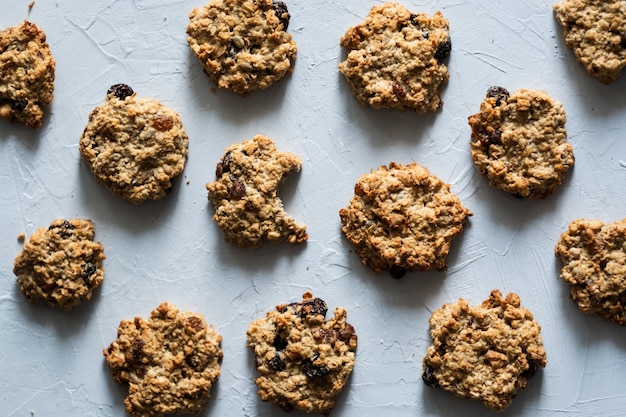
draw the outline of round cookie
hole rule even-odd
[[[179,115],[155,100],[137,97],[131,88],[124,84],[117,84],[108,89],[106,101],[93,110],[79,142],[80,155],[88,164],[92,173],[99,182],[115,195],[136,204],[149,200],[159,200],[172,188],[172,179],[180,174],[184,167],[188,150],[188,138]]]
[[[251,140],[247,140],[226,148],[224,155],[217,165],[216,172],[216,181],[207,184],[208,198],[216,210],[213,218],[224,232],[226,241],[235,243],[241,247],[258,247],[264,239],[274,242],[286,241],[292,244],[300,243],[307,240],[306,226],[298,223],[284,211],[282,201],[278,195],[278,188],[287,173],[300,170],[301,162],[299,156],[286,152],[278,152],[273,141],[269,138],[261,135],[257,135]]]
[[[450,190],[450,186],[432,174],[425,168],[415,163],[405,165],[392,162],[388,167],[382,166],[377,170],[361,176],[354,187],[355,193],[348,206],[340,210],[342,231],[355,248],[362,262],[376,272],[388,270],[394,278],[401,278],[407,271],[435,269],[447,270],[446,260],[452,239],[462,232],[466,218],[473,215]]]
[[[38,228],[24,245],[21,251],[15,259],[13,271],[18,278],[17,283],[29,302],[57,307],[66,310],[70,310],[79,305],[83,299],[90,300],[93,292],[102,282],[104,278],[102,262],[105,258],[101,242],[94,242],[95,228],[91,220],[79,219],[59,219],[52,222],[48,228]]]
[[[623,279],[626,275],[626,219],[611,223],[607,223],[597,220],[578,219],[569,224],[568,230],[562,233],[555,247],[555,255],[561,259],[562,265],[560,275],[563,281],[571,285],[571,297],[583,312],[596,315],[605,319],[621,325],[626,325],[626,283]]]
[[[32,128],[38,128],[42,126],[43,107],[49,105],[53,99],[55,72],[55,63],[46,40],[46,35],[37,25],[28,21],[25,21],[18,26],[6,28],[0,32],[0,117],[23,123]]]
[[[451,50],[451,43],[449,33],[449,23],[439,11],[430,17],[423,13],[414,14],[396,2],[388,2],[378,6],[373,6],[363,22],[349,29],[340,40],[340,45],[348,51],[346,60],[339,64],[339,69],[348,82],[356,99],[361,103],[376,108],[389,108],[399,110],[412,110],[418,113],[434,112],[442,106],[441,93],[442,87],[450,77],[445,62]]]
[[[216,333],[212,326],[208,327],[201,313],[181,312],[173,305],[164,302],[153,311],[147,321],[138,316],[133,320],[122,320],[119,325],[116,339],[103,352],[113,377],[119,384],[129,384],[129,392],[124,401],[128,413],[135,417],[156,417],[168,414],[196,414],[202,411],[206,406],[212,386],[220,375],[220,363],[223,355],[220,345],[223,338]]]
[[[563,36],[567,46],[572,49],[577,59],[584,67],[589,74],[606,84],[613,82],[619,77],[626,64],[626,3],[622,0],[563,0],[553,6],[554,14],[563,31]]]
[[[192,50],[203,66],[204,70],[215,84],[220,88],[232,91],[243,96],[254,90],[265,89],[291,72],[297,53],[297,47],[290,34],[286,32],[290,18],[286,5],[283,1],[261,0],[212,0],[202,8],[195,8],[189,15],[190,22],[187,28],[188,42]]]
[[[310,292],[306,292],[301,303],[282,304],[266,314],[265,318],[254,321],[247,330],[247,345],[254,350],[256,365],[259,376],[255,381],[259,389],[258,393],[263,401],[271,401],[288,412],[296,409],[328,415],[335,404],[336,398],[343,388],[355,364],[355,353],[357,346],[357,336],[353,327],[346,322],[347,313],[342,307],[336,307],[333,319],[325,320],[328,305],[320,298],[314,298]]]
[[[541,328],[527,309],[521,306],[518,294],[510,293],[503,299],[499,290],[493,290],[488,298],[479,306],[469,307],[467,301],[461,298],[457,303],[445,304],[439,309],[433,312],[429,321],[432,344],[428,349],[424,359],[422,379],[427,386],[434,388],[441,388],[452,393],[457,397],[482,401],[485,406],[496,411],[501,411],[508,407],[517,394],[518,390],[526,388],[527,380],[533,377],[540,366],[545,368],[547,361],[540,332]]]
[[[566,115],[561,103],[548,96],[546,92],[539,90],[520,89],[511,94],[503,87],[490,87],[480,107],[480,112],[469,117],[468,121],[471,128],[471,156],[480,174],[487,176],[490,185],[523,198],[543,199],[549,196],[561,184],[568,169],[573,166],[575,161],[572,147],[567,141],[567,135],[565,127]]]

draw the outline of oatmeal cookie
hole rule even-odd
[[[626,2],[622,0],[563,0],[553,6],[555,16],[562,29],[564,38],[567,46],[572,49],[577,59],[584,67],[589,74],[606,84],[613,82],[619,77],[626,64]]]
[[[43,108],[51,103],[53,99],[55,72],[55,63],[46,40],[46,35],[37,25],[28,21],[24,21],[20,25],[0,31],[0,117],[23,123],[32,128],[42,127]]]
[[[568,169],[574,165],[573,147],[567,142],[567,135],[565,127],[566,115],[561,103],[551,98],[544,91],[521,89],[511,94],[503,87],[490,87],[480,107],[480,112],[469,117],[468,121],[471,128],[471,155],[476,167],[481,174],[487,176],[490,185],[523,198],[543,199],[549,196],[561,184]]]
[[[442,87],[450,77],[445,62],[451,51],[451,43],[449,33],[449,23],[439,11],[432,16],[421,13],[412,13],[403,6],[395,2],[388,2],[378,6],[372,7],[364,22],[350,28],[340,40],[340,45],[348,51],[346,60],[339,64],[339,69],[348,82],[356,98],[360,103],[376,108],[389,108],[399,110],[412,110],[418,113],[434,112],[442,106],[441,93]]]
[[[583,312],[596,315],[605,319],[621,325],[626,325],[626,282],[624,278],[626,274],[626,219],[611,223],[607,223],[597,220],[578,219],[569,224],[568,230],[562,233],[555,248],[555,255],[561,259],[562,266],[560,275],[563,281],[571,285],[571,296]]]
[[[188,138],[179,115],[155,100],[137,97],[132,88],[124,84],[117,84],[108,89],[106,101],[94,109],[89,116],[89,120],[79,141],[79,148],[81,156],[87,163],[96,179],[112,193],[135,204],[141,203],[149,199],[158,200],[168,193],[172,186],[172,180],[182,172],[188,151]]]
[[[128,413],[136,417],[159,417],[169,414],[197,414],[206,407],[212,386],[220,375],[220,363],[223,355],[220,345],[223,338],[216,333],[212,326],[207,325],[201,313],[180,312],[174,305],[164,302],[153,311],[148,320],[138,317],[131,321],[125,320],[121,321],[118,328],[117,337],[103,353],[113,378],[120,384],[129,384],[129,392],[124,402]]]
[[[187,28],[188,42],[193,52],[202,64],[205,71],[213,82],[220,88],[232,91],[243,96],[254,90],[265,89],[291,72],[296,58],[297,47],[290,34],[286,32],[290,18],[286,5],[283,1],[261,0],[212,0],[202,8],[195,8],[189,15],[190,22]]]
[[[260,376],[254,381],[259,388],[258,393],[263,401],[271,401],[287,411],[298,409],[327,415],[334,406],[337,397],[343,388],[355,364],[355,353],[357,346],[357,336],[353,327],[346,322],[347,314],[345,308],[337,307],[334,311],[334,317],[326,321],[327,304],[319,298],[314,298],[310,292],[305,292],[302,302],[277,305],[275,310],[267,313],[265,318],[254,321],[247,330],[247,345],[254,350],[257,370]]]
[[[430,332],[433,343],[428,349],[423,362],[422,379],[427,386],[446,390],[458,397],[482,401],[486,407],[498,411],[507,408],[515,397],[518,390],[526,388],[527,380],[535,376],[538,367],[546,367],[547,360],[540,332],[541,328],[527,309],[520,306],[519,296],[511,292],[503,299],[499,290],[493,290],[488,298],[479,306],[469,307],[467,300],[461,299],[455,303],[443,305],[441,309],[434,311],[430,319]]]
[[[377,170],[361,176],[354,187],[355,193],[348,206],[340,210],[342,231],[355,248],[362,262],[376,272],[389,270],[393,277],[400,278],[408,271],[432,269],[447,270],[446,260],[452,239],[462,232],[465,221],[472,213],[462,205],[458,198],[450,190],[450,186],[432,174],[425,168],[415,163],[405,165],[392,162],[388,167],[382,166]]]
[[[38,228],[25,244],[15,260],[13,271],[17,277],[19,287],[31,303],[42,304],[69,310],[79,305],[83,299],[90,300],[93,292],[102,282],[104,278],[102,262],[105,258],[102,243],[94,242],[95,228],[91,220],[81,219],[59,219],[52,222],[48,228]]]
[[[246,140],[227,148],[216,169],[216,181],[207,184],[208,198],[216,210],[213,218],[224,232],[226,241],[236,243],[239,247],[259,246],[263,239],[275,242],[287,241],[294,244],[303,242],[307,240],[306,226],[298,223],[284,211],[282,201],[278,195],[278,188],[287,173],[300,170],[301,162],[299,156],[286,152],[278,152],[270,138],[257,134],[252,140]]]

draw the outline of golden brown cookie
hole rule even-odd
[[[553,6],[554,14],[562,29],[564,38],[567,46],[572,49],[578,61],[583,65],[587,72],[603,83],[611,83],[617,79],[626,65],[626,2],[622,0],[563,0]]]
[[[485,406],[496,411],[503,410],[509,406],[519,390],[526,388],[527,380],[533,377],[539,367],[546,367],[547,361],[540,332],[541,328],[527,309],[520,306],[520,299],[516,294],[510,293],[503,299],[499,290],[493,290],[488,298],[479,306],[470,307],[467,301],[461,298],[457,303],[444,304],[441,309],[434,311],[429,322],[432,342],[423,361],[423,382],[430,387],[443,389],[452,393],[457,397],[482,401]]]
[[[355,193],[348,206],[340,210],[342,231],[355,248],[362,262],[376,272],[387,270],[396,278],[400,278],[408,271],[435,269],[447,270],[446,260],[452,239],[462,232],[465,221],[472,214],[450,190],[450,186],[432,174],[425,168],[415,163],[405,165],[392,162],[388,167],[382,166],[377,170],[361,176],[354,187]]]
[[[621,325],[626,325],[626,256],[626,218],[612,223],[607,223],[597,220],[578,219],[569,224],[568,230],[562,233],[555,247],[555,255],[561,259],[562,266],[560,275],[563,281],[571,285],[571,294],[572,298],[583,312],[593,314]]]
[[[55,63],[46,40],[46,35],[36,24],[26,21],[19,25],[0,31],[0,117],[23,123],[32,128],[41,128],[44,107],[49,105],[53,99],[55,72]]]
[[[567,141],[567,135],[565,127],[566,115],[561,103],[549,97],[547,93],[541,90],[520,89],[511,94],[503,87],[490,87],[478,113],[469,117],[468,121],[471,128],[471,153],[475,166],[481,174],[487,176],[490,185],[523,198],[546,198],[561,184],[568,169],[573,166],[575,161],[572,147]]]
[[[202,8],[195,8],[189,15],[190,22],[187,28],[188,43],[212,81],[220,88],[232,91],[243,96],[254,90],[265,89],[291,72],[296,58],[297,48],[292,36],[286,32],[290,18],[286,5],[283,1],[261,0],[212,0]]]
[[[431,16],[421,13],[413,13],[397,2],[388,2],[378,6],[373,6],[363,22],[349,29],[341,39],[340,45],[347,50],[347,59],[339,64],[339,69],[349,83],[355,97],[360,103],[376,108],[389,108],[399,110],[412,110],[420,113],[433,112],[439,109],[443,103],[441,96],[442,87],[450,77],[445,62],[451,51],[451,43],[449,33],[449,24],[440,11]]]
[[[216,210],[213,218],[224,232],[226,241],[235,243],[241,247],[257,247],[265,240],[276,242],[286,241],[293,244],[300,243],[307,240],[306,226],[298,223],[284,211],[282,201],[278,195],[278,188],[287,173],[300,170],[301,162],[299,157],[288,152],[278,152],[272,139],[257,134],[252,140],[246,140],[226,148],[224,155],[217,165],[216,172],[216,181],[207,184],[208,198]]]
[[[120,322],[116,339],[103,352],[113,377],[119,384],[129,384],[129,392],[124,402],[128,413],[135,417],[159,417],[169,414],[196,414],[202,411],[206,406],[212,386],[220,375],[220,363],[223,355],[220,345],[223,338],[216,333],[212,326],[207,325],[201,313],[180,312],[174,305],[164,302],[153,311],[147,321],[138,316],[133,320],[124,320]]]
[[[188,151],[188,137],[183,127],[181,118],[176,112],[167,108],[156,100],[137,97],[132,88],[124,84],[117,84],[108,89],[106,101],[94,109],[89,116],[89,120],[79,141],[80,156],[86,161],[97,181],[115,195],[136,204],[149,200],[157,200],[165,196],[172,186],[172,180],[182,172]]]
[[[287,411],[298,409],[327,415],[334,406],[337,397],[343,388],[355,364],[355,353],[357,345],[357,336],[353,327],[346,322],[347,313],[342,307],[336,307],[333,319],[325,320],[328,305],[320,298],[314,298],[310,292],[303,294],[303,301],[299,303],[281,304],[266,314],[265,318],[254,321],[247,330],[247,345],[254,350],[256,365],[259,376],[255,381],[259,389],[258,393],[263,401],[271,401]]]
[[[83,299],[90,300],[93,292],[102,282],[104,278],[102,262],[105,258],[102,243],[94,242],[95,228],[91,220],[79,219],[58,219],[51,223],[49,227],[37,229],[24,245],[14,262],[14,272],[21,290],[31,303],[42,304],[69,310],[79,305]]]

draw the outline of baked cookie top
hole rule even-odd
[[[88,164],[92,173],[99,182],[115,195],[136,204],[149,200],[159,200],[172,188],[172,179],[180,174],[184,167],[188,150],[188,138],[179,115],[153,99],[137,97],[132,88],[124,84],[116,84],[108,90],[105,102],[97,107],[90,113],[88,122],[79,141],[79,148],[81,156]]]
[[[624,279],[626,275],[626,219],[611,223],[607,223],[597,220],[578,219],[569,224],[568,230],[562,233],[555,247],[555,255],[561,259],[562,265],[560,275],[563,281],[571,285],[571,296],[583,312],[593,314],[621,325],[626,325],[626,283]]]
[[[499,290],[493,290],[488,298],[479,306],[470,307],[467,301],[461,298],[457,303],[444,304],[441,309],[434,311],[429,321],[432,344],[428,349],[423,362],[423,372],[422,377],[425,384],[434,388],[439,387],[461,398],[480,400],[488,408],[499,411],[508,407],[520,389],[525,389],[528,380],[534,376],[538,367],[546,367],[547,360],[540,332],[541,328],[527,309],[520,306],[520,297],[512,292],[503,299]]]
[[[216,181],[206,185],[209,200],[216,210],[213,218],[225,234],[225,240],[236,244],[241,247],[258,247],[264,239],[274,242],[286,241],[293,244],[307,241],[306,225],[298,223],[284,211],[283,204],[278,194],[278,187],[283,181],[287,173],[300,170],[301,162],[300,157],[288,152],[279,152],[270,138],[257,134],[252,140],[246,140],[228,147],[216,168]]]
[[[197,414],[206,407],[212,385],[220,375],[220,363],[223,355],[220,345],[223,338],[216,333],[212,326],[208,326],[201,313],[180,312],[174,305],[164,302],[153,311],[148,320],[138,317],[133,320],[122,320],[119,325],[116,339],[103,352],[113,377],[118,383],[129,384],[129,392],[124,402],[128,413],[136,417],[160,417],[166,414]]]
[[[388,2],[372,8],[362,23],[348,29],[339,42],[348,52],[346,60],[339,64],[339,70],[346,78],[356,99],[361,103],[376,108],[389,108],[399,110],[412,110],[420,113],[433,112],[439,109],[443,103],[441,99],[441,90],[443,85],[450,78],[445,61],[451,50],[451,43],[449,33],[449,23],[439,11],[430,17],[423,13],[413,13],[397,2]]]
[[[298,409],[327,415],[334,406],[337,397],[343,388],[355,364],[355,353],[357,346],[357,336],[353,327],[346,322],[347,314],[345,308],[337,307],[334,311],[334,317],[326,321],[327,304],[319,298],[314,298],[310,292],[306,292],[301,303],[279,304],[274,311],[268,312],[264,318],[254,321],[247,330],[247,345],[254,350],[256,365],[259,376],[255,381],[258,388],[258,393],[263,401],[271,401],[287,411]]]
[[[566,172],[574,163],[573,147],[567,142],[567,135],[565,127],[566,117],[562,104],[541,90],[520,89],[511,94],[505,88],[499,87],[490,87],[478,113],[469,117],[468,121],[471,128],[471,155],[476,167],[481,174],[487,176],[490,185],[523,198],[547,198],[562,182]]]
[[[396,278],[402,277],[407,271],[435,269],[447,270],[446,260],[452,239],[462,232],[466,218],[473,215],[450,190],[450,186],[432,174],[425,168],[413,162],[407,165],[392,162],[388,167],[382,166],[377,170],[361,176],[354,187],[355,193],[348,206],[340,210],[342,231],[355,248],[362,262],[376,272],[387,270]]]
[[[43,107],[49,105],[53,99],[55,72],[55,63],[46,40],[46,35],[37,25],[28,21],[25,21],[18,26],[6,28],[0,32],[0,117],[7,118],[13,121],[18,121],[32,128],[38,128],[42,126]]]
[[[42,304],[69,310],[79,305],[83,299],[90,300],[93,292],[102,282],[104,278],[102,262],[105,258],[102,243],[94,242],[95,228],[91,220],[83,219],[57,219],[51,223],[49,227],[37,229],[27,241],[15,259],[13,271],[18,278],[17,283],[30,303]]]
[[[567,46],[572,49],[578,61],[583,65],[587,72],[603,83],[611,83],[617,79],[626,65],[626,3],[622,0],[563,0],[553,6],[554,13],[563,31],[563,36]]]
[[[243,96],[254,90],[265,89],[291,71],[296,58],[297,47],[290,34],[286,32],[290,18],[286,5],[283,1],[261,0],[212,0],[202,8],[195,8],[189,15],[190,22],[187,28],[188,42],[192,50],[200,61],[211,80],[220,88],[232,91]]]

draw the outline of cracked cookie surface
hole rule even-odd
[[[20,122],[32,128],[41,128],[44,107],[49,105],[53,100],[55,73],[55,63],[46,40],[46,35],[35,23],[25,21],[18,26],[6,28],[0,32],[0,117]]]
[[[257,134],[252,140],[247,140],[227,147],[216,168],[216,181],[207,184],[208,198],[216,210],[213,218],[224,232],[226,241],[235,243],[241,247],[257,247],[265,240],[276,242],[286,241],[293,244],[307,241],[306,225],[298,223],[284,211],[283,204],[278,194],[278,188],[288,173],[300,170],[301,162],[300,157],[288,152],[279,152],[270,138]]]
[[[562,182],[568,169],[574,165],[574,155],[572,146],[567,141],[567,135],[565,127],[566,117],[562,104],[541,90],[520,89],[511,94],[503,87],[490,87],[478,113],[471,116],[467,120],[471,128],[471,156],[480,174],[487,176],[490,185],[523,198],[539,199],[548,197]]]
[[[340,210],[342,231],[355,248],[362,262],[376,272],[387,270],[396,278],[400,278],[408,271],[435,269],[442,270],[447,269],[446,258],[449,251],[452,239],[462,232],[466,218],[473,215],[450,190],[450,186],[416,163],[405,165],[392,162],[389,167],[383,166],[376,170],[359,178],[354,188],[355,194],[348,206]]]
[[[541,328],[528,309],[520,306],[520,299],[516,294],[510,293],[503,299],[499,290],[493,290],[488,298],[479,306],[470,307],[467,301],[461,298],[457,303],[444,304],[441,309],[434,311],[429,321],[432,344],[428,349],[423,362],[422,378],[425,384],[433,388],[442,388],[458,397],[482,401],[485,406],[496,411],[501,411],[508,407],[516,396],[519,389],[526,389],[527,380],[533,377],[539,367],[546,367],[547,359],[540,332]]]
[[[42,304],[69,310],[77,306],[84,300],[90,300],[93,292],[102,282],[104,278],[102,262],[105,258],[102,243],[94,242],[95,228],[91,220],[79,219],[57,219],[47,228],[38,228],[24,245],[14,262],[14,270],[19,287],[31,303]]]
[[[353,327],[346,322],[347,314],[345,308],[337,307],[332,318],[326,320],[327,304],[319,298],[314,298],[310,292],[305,292],[302,302],[277,305],[274,311],[268,312],[264,318],[254,321],[247,330],[247,345],[254,350],[256,365],[259,376],[255,380],[261,400],[274,403],[287,411],[298,409],[309,412],[328,414],[335,404],[336,398],[342,390],[355,364],[355,353],[357,346],[357,336]]]
[[[116,84],[109,89],[105,102],[97,107],[90,113],[88,122],[79,141],[79,150],[82,158],[88,164],[95,179],[115,195],[136,204],[149,200],[159,200],[172,188],[172,180],[182,172],[188,151],[188,138],[179,115],[153,99],[137,97],[132,88],[124,84]]]
[[[451,43],[449,33],[449,24],[440,11],[431,16],[424,13],[413,13],[397,2],[388,2],[378,6],[373,6],[364,21],[346,31],[339,44],[347,50],[347,59],[339,64],[339,69],[348,82],[356,99],[361,103],[376,108],[389,108],[399,110],[412,110],[418,113],[434,112],[442,106],[441,89],[450,77],[445,62],[451,50]]]
[[[563,31],[563,36],[567,46],[572,49],[577,59],[584,67],[589,74],[606,84],[613,82],[619,77],[626,64],[626,2],[622,0],[563,0],[553,6],[555,16]]]
[[[197,414],[205,408],[213,385],[220,375],[220,363],[223,355],[220,345],[223,338],[215,332],[212,325],[208,326],[202,314],[187,311],[181,312],[174,305],[164,302],[153,311],[148,320],[138,317],[133,320],[122,320],[119,325],[116,339],[102,352],[113,377],[119,384],[129,384],[129,391],[124,403],[129,414],[136,417],[159,417],[169,414]]]
[[[610,223],[606,223],[598,220],[578,219],[569,224],[568,229],[562,233],[555,247],[555,255],[559,257],[562,263],[560,274],[563,281],[571,285],[571,296],[581,310],[586,313],[592,314],[621,325],[626,325],[626,283],[623,279],[626,275],[626,219]]]
[[[297,47],[290,34],[286,32],[290,18],[286,4],[280,1],[264,0],[213,0],[203,7],[194,9],[189,16],[190,22],[187,28],[188,42],[193,52],[202,64],[205,71],[213,82],[220,88],[232,91],[243,96],[254,90],[265,89],[291,72],[296,58]]]

